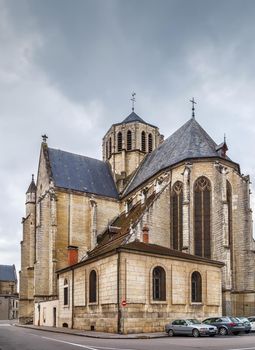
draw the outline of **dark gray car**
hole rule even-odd
[[[167,332],[169,336],[180,335],[191,335],[194,337],[198,337],[201,335],[205,335],[214,336],[218,333],[217,328],[216,326],[203,324],[197,320],[195,319],[177,319],[179,320],[174,320],[172,323],[166,324],[165,328],[166,334]]]
[[[203,321],[204,324],[217,326],[216,327],[218,328],[218,333],[221,335],[225,335],[232,334],[237,335],[241,332],[245,332],[245,326],[237,319],[233,317],[224,316],[222,317],[218,317],[208,318]]]

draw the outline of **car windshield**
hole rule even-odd
[[[239,320],[245,322],[249,322],[249,320],[245,317],[238,317]]]
[[[185,321],[189,324],[200,324],[201,322],[196,319],[188,319]]]

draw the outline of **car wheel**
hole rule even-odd
[[[249,334],[250,332],[250,330],[245,331],[246,334]]]
[[[199,329],[193,329],[192,333],[193,337],[199,337],[200,335],[200,334],[198,330]]]
[[[213,337],[216,336],[214,335],[216,334],[212,334],[208,336]]]
[[[238,335],[240,333],[238,332],[233,332],[234,335]]]
[[[219,334],[223,336],[227,335],[228,333],[227,329],[225,327],[221,327],[219,330]]]
[[[175,336],[174,335],[174,333],[172,329],[171,328],[168,332],[168,336],[171,337]]]

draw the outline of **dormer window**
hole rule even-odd
[[[127,133],[127,150],[132,150],[132,134],[130,130],[128,130]]]

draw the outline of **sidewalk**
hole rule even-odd
[[[74,329],[67,328],[49,327],[45,326],[23,325],[17,323],[13,326],[32,329],[36,330],[57,333],[61,333],[74,335],[79,336],[94,338],[109,339],[145,339],[158,338],[167,337],[167,334],[163,332],[150,333],[128,334],[123,335],[121,334],[110,333],[91,331],[86,331]]]

